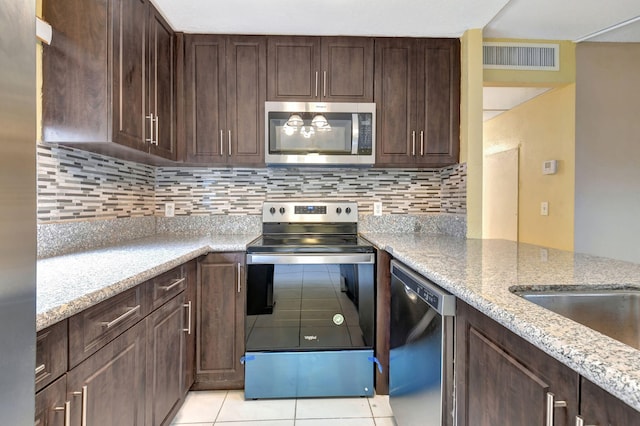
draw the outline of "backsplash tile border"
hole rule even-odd
[[[372,201],[382,201],[384,215],[466,214],[466,164],[459,164],[439,169],[316,168],[263,168],[259,169],[237,168],[156,167],[125,161],[64,146],[39,143],[37,147],[38,175],[38,224],[44,224],[155,216],[164,217],[164,202],[175,202],[176,216],[259,215],[262,202],[266,199],[346,199],[358,201],[361,215],[372,214]]]

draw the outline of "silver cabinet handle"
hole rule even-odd
[[[230,156],[232,155],[231,136],[231,130],[228,130],[228,156]]]
[[[179,285],[187,279],[185,278],[182,278],[175,280],[173,283],[167,286],[165,286],[159,287],[165,291],[169,291]]]
[[[420,156],[424,156],[424,131],[421,131],[420,134]]]
[[[155,139],[150,142],[158,147],[159,135],[159,123],[158,125],[159,120],[159,116],[157,114],[154,119],[155,123]]]
[[[153,144],[153,131],[154,119],[154,115],[155,114],[151,113],[144,118],[149,119],[149,135],[150,137],[145,139],[145,141],[151,143],[149,144]]]
[[[35,368],[35,375],[37,375],[43,372],[46,368],[45,364],[41,364]]]
[[[190,300],[188,303],[184,304],[183,305],[184,308],[187,308],[187,318],[188,316],[187,322],[188,320],[187,328],[182,330],[182,331],[187,332],[188,335],[191,335],[191,330],[192,330],[191,326],[192,308],[192,303]]]
[[[237,263],[237,292],[240,293],[241,291],[241,264],[239,263]]]
[[[415,138],[416,136],[416,132],[414,131],[412,131],[412,156],[415,156],[416,154],[416,142]]]
[[[315,74],[315,97],[318,97],[318,71],[316,71]]]
[[[77,396],[81,395],[82,399],[81,400],[81,426],[86,426],[87,418],[88,393],[88,386],[86,385],[82,387],[82,391],[80,392],[77,391],[72,393],[72,395]]]
[[[102,324],[104,327],[108,329],[113,327],[122,322],[139,311],[140,309],[140,305],[137,305],[113,320],[109,322],[103,322]]]
[[[584,420],[579,414],[577,417],[576,415],[576,421],[575,426],[599,426],[597,425],[585,425]]]
[[[327,87],[327,72],[325,71],[323,71],[323,97],[326,97]]]
[[[223,156],[223,131],[221,128],[220,133],[220,156]]]
[[[59,412],[59,411],[63,411],[64,413],[64,426],[70,426],[71,421],[69,420],[71,419],[70,412],[70,406],[71,402],[70,401],[66,401],[63,407],[56,407],[52,410]]]
[[[567,407],[567,401],[555,401],[555,396],[552,392],[548,392],[546,402],[546,426],[554,426],[554,408],[560,408]]]

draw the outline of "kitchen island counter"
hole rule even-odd
[[[134,240],[120,244],[37,260],[36,330],[41,330],[128,289],[199,256],[211,252],[246,251],[246,245],[258,236],[257,234],[207,236],[160,235]]]
[[[512,285],[531,288],[561,285],[576,286],[580,285],[613,288],[625,285],[640,286],[640,265],[631,263],[503,240],[470,240],[424,234],[387,234],[366,233],[362,235],[380,249],[388,251],[392,256],[531,343],[640,412],[640,351],[532,303],[510,292]]]

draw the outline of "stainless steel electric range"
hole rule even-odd
[[[357,231],[358,213],[357,202],[296,201],[292,202],[265,202],[263,206],[263,235],[247,246],[247,319],[245,365],[245,395],[246,399],[339,396],[369,396],[373,394],[375,317],[375,251],[371,244],[359,237]]]

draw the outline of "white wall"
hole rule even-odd
[[[640,44],[598,43],[580,43],[577,48],[576,113],[576,168],[575,191],[575,251],[593,254],[640,263]]]

